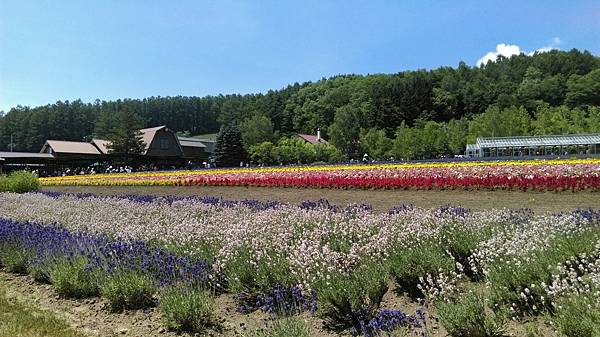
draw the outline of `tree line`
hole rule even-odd
[[[313,82],[297,83],[281,89],[258,94],[193,97],[156,97],[93,102],[63,101],[38,107],[15,107],[0,117],[0,150],[8,150],[12,134],[14,151],[38,151],[46,139],[88,140],[93,137],[108,138],[123,112],[137,114],[145,127],[167,125],[174,130],[192,135],[215,133],[225,126],[235,124],[239,127],[245,150],[269,141],[274,147],[296,133],[315,134],[317,127],[345,158],[359,158],[364,151],[372,157],[423,158],[464,152],[464,144],[478,136],[506,136],[510,135],[588,132],[600,132],[597,119],[600,102],[600,59],[587,52],[574,49],[570,51],[551,51],[530,56],[522,54],[506,58],[500,56],[497,60],[478,67],[471,67],[462,62],[456,67],[442,67],[432,70],[405,71],[393,74],[355,75],[341,75]]]

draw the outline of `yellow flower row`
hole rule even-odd
[[[325,171],[346,170],[394,169],[446,167],[465,167],[511,165],[511,166],[532,165],[577,164],[600,164],[600,159],[557,159],[553,160],[513,160],[509,161],[443,162],[411,163],[375,164],[369,164],[309,166],[293,166],[271,167],[207,169],[201,170],[177,171],[145,172],[123,173],[86,175],[40,178],[41,185],[77,185],[84,179],[87,185],[92,184],[90,180],[99,180],[117,178],[125,178],[119,181],[119,184],[133,183],[126,178],[138,178],[143,177],[149,178],[158,177],[166,178],[175,176],[180,177],[204,175],[208,174],[212,175],[219,174],[242,173],[287,172]],[[142,180],[135,180],[135,185],[153,185],[157,182],[172,184],[174,183],[168,179],[160,180],[155,179],[142,183]]]

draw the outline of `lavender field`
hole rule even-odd
[[[262,311],[268,322],[235,334],[250,336],[297,336],[359,335],[364,336],[495,336],[512,335],[593,336],[600,327],[600,313],[598,306],[600,279],[600,210],[585,210],[537,215],[527,209],[473,211],[453,205],[429,210],[401,204],[385,213],[374,212],[369,205],[334,206],[324,200],[303,202],[299,205],[252,201],[229,201],[216,198],[131,196],[104,197],[46,192],[24,194],[0,193],[0,264],[6,272],[29,275],[38,282],[50,284],[64,298],[106,297],[113,312],[158,307],[166,330],[231,335],[236,330],[220,321],[223,316],[243,316]],[[227,309],[216,304],[224,296],[234,299]]]

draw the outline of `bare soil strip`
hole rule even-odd
[[[377,212],[385,212],[395,205],[404,204],[412,204],[419,207],[432,208],[450,204],[477,210],[482,210],[496,208],[529,208],[538,213],[551,213],[572,210],[579,208],[600,208],[600,193],[583,191],[577,192],[528,192],[499,190],[495,191],[474,191],[456,190],[434,191],[397,190],[319,189],[297,188],[245,187],[164,186],[135,186],[121,187],[89,186],[49,186],[42,189],[46,191],[53,191],[77,193],[92,193],[100,195],[121,195],[130,194],[153,195],[185,195],[212,196],[235,200],[245,199],[274,200],[291,203],[298,203],[305,200],[317,200],[323,198],[328,199],[332,204],[344,205],[354,203],[367,203],[372,205]]]
[[[49,312],[64,320],[74,329],[89,337],[108,337],[119,336],[142,337],[155,337],[198,336],[197,334],[178,333],[167,331],[161,321],[160,313],[157,308],[153,308],[142,310],[131,310],[118,313],[110,310],[110,305],[105,298],[94,298],[77,300],[61,298],[50,285],[45,285],[35,282],[30,276],[18,276],[0,271],[0,284],[6,288],[8,297]],[[264,327],[272,320],[269,315],[261,312],[256,312],[249,314],[241,314],[236,311],[236,302],[234,296],[226,294],[218,297],[216,317],[218,328],[205,332],[200,336],[223,337],[228,336],[251,337],[251,332]],[[347,336],[347,335],[334,334],[323,329],[323,320],[305,313],[302,318],[311,329],[311,336],[324,337]]]

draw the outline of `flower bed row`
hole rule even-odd
[[[167,172],[161,173],[145,173],[63,177],[41,179],[42,185],[82,185],[105,186],[159,185],[176,186],[245,186],[290,187],[346,188],[410,189],[483,189],[487,190],[502,189],[531,190],[600,190],[600,160],[556,160],[549,161],[501,162],[483,163],[440,163],[393,165],[375,165],[304,167],[284,168],[242,169]]]
[[[381,307],[382,299],[391,284],[412,297],[426,297],[435,307],[446,330],[453,336],[475,335],[480,328],[495,334],[503,328],[506,319],[548,313],[562,330],[568,331],[570,303],[586,303],[588,310],[597,310],[597,292],[600,288],[600,211],[582,210],[551,215],[536,215],[526,210],[493,210],[478,212],[451,206],[428,210],[404,205],[383,214],[374,213],[367,205],[338,207],[325,202],[304,202],[299,206],[277,203],[231,202],[213,198],[173,197],[98,197],[90,195],[36,194],[4,194],[0,198],[0,262],[14,272],[27,272],[71,294],[99,293],[115,300],[121,306],[151,305],[157,300],[171,322],[182,322],[179,310],[189,298],[210,308],[210,298],[221,291],[239,294],[239,310],[246,312],[260,308],[268,312],[289,314],[304,310],[314,311],[329,324],[370,337],[399,326],[410,327],[426,334],[428,315],[411,316]],[[195,326],[183,328],[194,330],[207,324],[205,311],[196,312]],[[589,311],[578,321],[596,324]],[[182,328],[174,323],[169,326],[175,329]],[[140,296],[147,301],[132,301]],[[92,284],[88,287],[74,287],[82,284]]]

